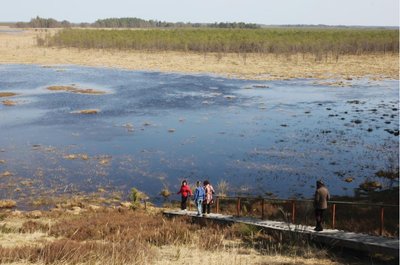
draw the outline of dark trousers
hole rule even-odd
[[[184,197],[183,195],[181,198],[181,210],[185,210],[187,206],[187,202],[188,196]]]
[[[206,214],[210,214],[210,212],[211,204],[209,204],[205,203],[204,205],[203,203],[203,207],[202,210],[203,214],[208,213]]]
[[[322,229],[323,218],[325,210],[326,209],[315,209],[315,214],[316,224],[316,228],[321,229]]]

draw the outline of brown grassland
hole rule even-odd
[[[57,29],[51,29],[45,31],[40,30],[26,30],[22,33],[0,33],[0,63],[53,65],[58,64],[70,64],[121,68],[124,69],[190,73],[212,73],[234,78],[240,78],[266,80],[297,78],[311,78],[324,79],[328,78],[339,79],[349,79],[367,77],[374,79],[381,79],[385,78],[394,79],[399,79],[399,62],[398,53],[351,55],[341,55],[339,60],[328,55],[320,60],[316,60],[314,55],[300,54],[283,55],[247,53],[243,55],[235,53],[207,53],[163,51],[112,50],[92,49],[41,47],[37,46],[37,36],[43,36],[50,32],[55,33]]]
[[[77,212],[77,206],[67,209],[56,208],[47,212],[34,212],[3,211],[0,215],[0,264],[7,264],[186,264],[264,264],[344,264],[340,258],[335,257],[326,250],[314,247],[305,242],[300,242],[301,247],[296,247],[291,242],[278,243],[276,239],[246,225],[221,226],[211,223],[194,223],[189,219],[167,219],[163,217],[159,209],[133,210],[126,208],[113,208],[91,207],[83,206]],[[354,260],[345,264],[362,264]]]

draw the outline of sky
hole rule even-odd
[[[399,0],[195,0],[82,0],[0,0],[0,22],[28,21],[32,18],[38,16],[46,18],[53,18],[59,20],[66,20],[77,23],[82,22],[93,22],[98,19],[114,17],[136,17],[148,20],[149,19],[172,22],[212,23],[217,22],[241,22],[271,25],[304,24],[345,25],[376,26],[399,26]]]

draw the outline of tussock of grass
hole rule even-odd
[[[81,94],[86,94],[99,95],[106,94],[106,92],[98,90],[91,89],[87,89],[79,88],[71,86],[51,86],[46,88],[51,91],[61,91],[74,93]]]
[[[86,154],[67,154],[69,155],[65,155],[64,158],[70,160],[77,160],[75,159],[88,160],[89,158],[90,157]]]
[[[7,208],[12,208],[16,207],[16,201],[12,200],[0,200],[0,209],[4,208],[9,209]]]
[[[73,114],[83,114],[90,115],[99,113],[101,111],[98,109],[84,109],[86,110],[81,110],[70,112]]]
[[[19,232],[22,233],[33,233],[37,231],[43,232],[47,232],[49,229],[49,225],[34,221],[30,220],[28,220],[21,225],[23,226],[19,228]]]
[[[15,101],[9,100],[5,100],[1,102],[3,103],[2,104],[5,106],[13,106],[17,105],[17,102]]]
[[[11,92],[0,92],[0,98],[3,97],[10,97],[15,96],[18,94]]]
[[[9,177],[13,176],[13,173],[9,171],[6,171],[2,173],[1,172],[0,177]]]

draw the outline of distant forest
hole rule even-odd
[[[230,23],[226,22],[214,23],[192,23],[176,22],[176,23],[153,20],[146,20],[138,18],[133,18],[129,17],[125,18],[110,18],[97,20],[93,23],[72,23],[66,20],[58,21],[52,18],[45,18],[38,17],[30,19],[30,22],[19,22],[15,23],[15,27],[20,28],[69,28],[73,27],[96,28],[225,28],[254,29],[262,27],[256,24],[250,23],[236,22]]]

